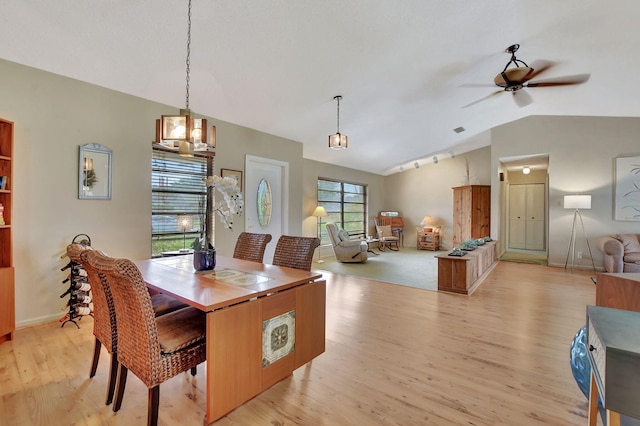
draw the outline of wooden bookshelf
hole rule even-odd
[[[14,282],[14,272],[12,250],[12,217],[13,157],[13,123],[0,118],[0,176],[4,176],[6,180],[4,189],[0,189],[0,202],[3,207],[3,215],[4,223],[0,222],[0,343],[13,339],[13,333],[15,329],[15,305]]]

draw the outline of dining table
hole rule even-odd
[[[217,255],[215,269],[206,271],[194,271],[192,255],[181,256],[156,258],[135,261],[150,292],[164,293],[182,301],[206,313],[206,410],[204,424],[212,423],[288,376],[296,369],[325,352],[326,282],[320,273],[254,262]]]

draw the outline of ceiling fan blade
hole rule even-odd
[[[474,105],[482,101],[483,101],[500,94],[505,92],[503,91],[505,90],[498,90],[482,98],[461,107],[462,108],[466,108],[470,106]]]
[[[581,84],[589,80],[591,74],[580,74],[576,75],[566,76],[560,77],[547,79],[543,80],[533,81],[526,83],[526,87],[536,87],[557,86],[568,85]]]
[[[470,88],[477,87],[495,87],[495,84],[474,83],[465,83],[463,84],[462,84],[458,87],[472,87]]]
[[[538,76],[549,69],[556,64],[555,62],[544,60],[537,60],[530,64],[533,71],[526,76],[522,81],[525,82],[530,80]]]
[[[534,101],[532,97],[526,90],[522,89],[513,92],[513,97],[516,104],[521,108],[530,105]]]

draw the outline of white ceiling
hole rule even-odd
[[[413,166],[413,161],[431,162],[434,154],[446,158],[449,150],[459,153],[488,143],[487,129],[529,115],[640,116],[640,92],[634,71],[640,68],[640,4],[635,0],[464,0],[452,1],[430,0],[193,0],[192,11],[190,105],[191,111],[304,143],[304,157],[385,175]],[[0,57],[180,108],[185,108],[187,0],[2,0],[0,15]],[[528,63],[541,59],[558,62],[540,78],[589,73],[592,78],[583,85],[526,89],[535,101],[520,109],[506,92],[466,108],[460,108],[493,92],[497,87],[459,87],[466,83],[491,83],[510,58],[503,50],[514,42],[522,45],[516,56]],[[350,137],[348,151],[329,150],[327,136],[336,132],[336,95],[343,95],[340,107],[340,131]],[[462,126],[467,131],[457,134],[452,129]],[[232,143],[221,136],[218,143]]]

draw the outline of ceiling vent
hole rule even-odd
[[[466,130],[462,127],[459,127],[452,130],[456,133],[460,133],[465,131]]]

